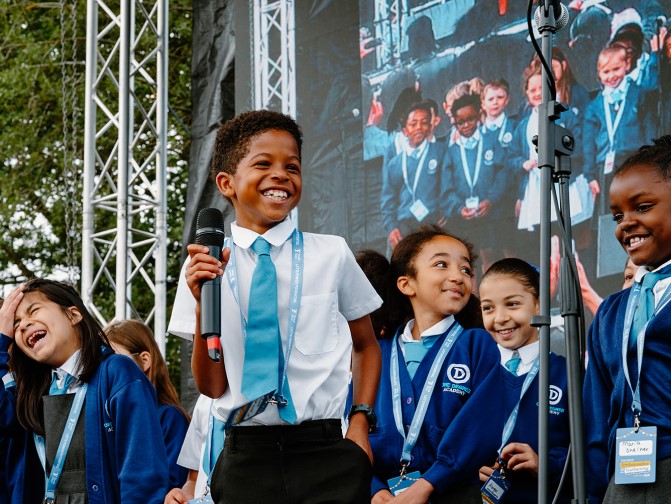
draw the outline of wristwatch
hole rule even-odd
[[[349,413],[347,417],[349,421],[354,414],[360,413],[364,413],[366,417],[367,421],[369,425],[369,433],[374,432],[377,426],[377,418],[373,408],[366,404],[352,404]]]

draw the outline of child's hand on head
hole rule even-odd
[[[222,275],[230,256],[230,248],[223,248],[220,260],[218,260],[209,254],[209,250],[207,246],[195,244],[190,244],[186,247],[190,257],[190,262],[185,273],[187,284],[196,301],[200,301],[201,286],[203,281],[210,280]]]
[[[0,308],[0,332],[13,339],[14,335],[14,322],[16,310],[20,302],[23,298],[23,285],[20,286],[11,291]]]
[[[399,229],[397,228],[396,228],[390,232],[388,238],[388,240],[391,246],[394,247],[401,241],[402,237],[402,236]]]
[[[514,471],[520,471],[525,470],[530,472],[534,477],[538,477],[538,456],[531,446],[525,443],[510,443],[505,446],[501,452],[501,458],[507,462],[508,469]]]

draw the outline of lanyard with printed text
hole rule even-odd
[[[499,455],[508,442],[515,426],[518,415],[521,402],[525,394],[531,385],[539,369],[539,358],[537,357],[534,361],[530,370],[525,377],[519,399],[507,420],[502,433],[502,439],[500,447],[498,451]]]
[[[46,451],[44,438],[34,433],[33,436],[37,452],[45,472],[45,481],[46,485],[44,502],[49,503],[53,503],[55,498],[55,492],[61,475],[65,460],[81,411],[84,401],[87,389],[87,383],[83,383],[77,390],[57,450],[49,477],[46,479]]]
[[[410,193],[414,202],[415,198],[415,194],[420,177],[426,157],[428,153],[429,147],[429,142],[425,140],[425,146],[419,160],[414,179],[412,187],[409,184],[408,178],[407,161],[407,153],[404,151],[402,154],[402,173],[404,181],[406,187]]]
[[[614,122],[613,121],[611,113],[610,106],[605,96],[603,100],[608,139],[609,141],[609,150],[613,152],[615,144],[615,135],[618,128],[624,112],[627,98],[627,94],[625,91],[624,97],[621,103]]]
[[[622,339],[622,355],[623,371],[632,395],[632,403],[631,407],[635,418],[635,425],[638,426],[638,420],[642,411],[640,392],[640,388],[645,337],[645,332],[650,321],[647,322],[636,336],[636,342],[638,373],[636,388],[633,389],[629,372],[627,356],[631,329],[633,322],[634,315],[641,293],[641,284],[636,282],[630,291],[626,309],[625,316]],[[654,311],[654,316],[671,301],[671,284],[665,290]]]
[[[281,376],[278,377],[278,386],[277,399],[282,404],[286,403],[283,393],[287,375],[288,364],[295,336],[302,293],[303,273],[303,234],[295,228],[291,236],[292,244],[292,277],[290,291],[290,299],[288,319],[287,347],[281,372]],[[231,252],[228,264],[226,268],[226,274],[229,285],[240,310],[241,327],[244,341],[247,336],[247,321],[240,304],[235,254],[235,247],[233,241],[230,237],[226,239],[225,246],[230,248]]]
[[[455,321],[431,366],[429,373],[425,381],[407,436],[404,429],[401,400],[401,389],[398,356],[399,337],[395,338],[391,351],[390,374],[392,389],[392,400],[394,420],[399,433],[404,440],[401,462],[406,466],[411,460],[411,452],[418,439],[419,434],[439,372],[449,352],[464,329]]]
[[[472,178],[471,176],[470,169],[467,159],[465,147],[460,142],[459,146],[461,157],[462,167],[466,181],[470,188],[471,196],[473,195],[473,190],[478,181],[481,165],[483,145],[483,140],[482,137],[478,143],[478,148],[476,156],[475,170]]]

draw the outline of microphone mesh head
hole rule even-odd
[[[568,25],[569,19],[569,13],[568,9],[564,4],[560,4],[561,11],[559,18],[555,20],[556,30],[558,31],[562,29]],[[541,21],[541,7],[538,7],[534,14],[534,20],[537,27],[540,27]]]
[[[224,217],[221,211],[216,208],[203,208],[198,214],[197,218],[195,243],[208,246],[223,246],[223,242],[225,237],[224,228]]]

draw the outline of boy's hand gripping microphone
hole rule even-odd
[[[214,362],[219,362],[221,354],[220,334],[221,320],[221,275],[216,278],[204,281],[201,286],[201,314],[200,318],[201,336],[207,341],[208,355]],[[205,208],[198,213],[195,243],[201,245],[208,246],[210,255],[220,261],[225,236],[224,227],[224,218],[222,212],[216,208]]]

